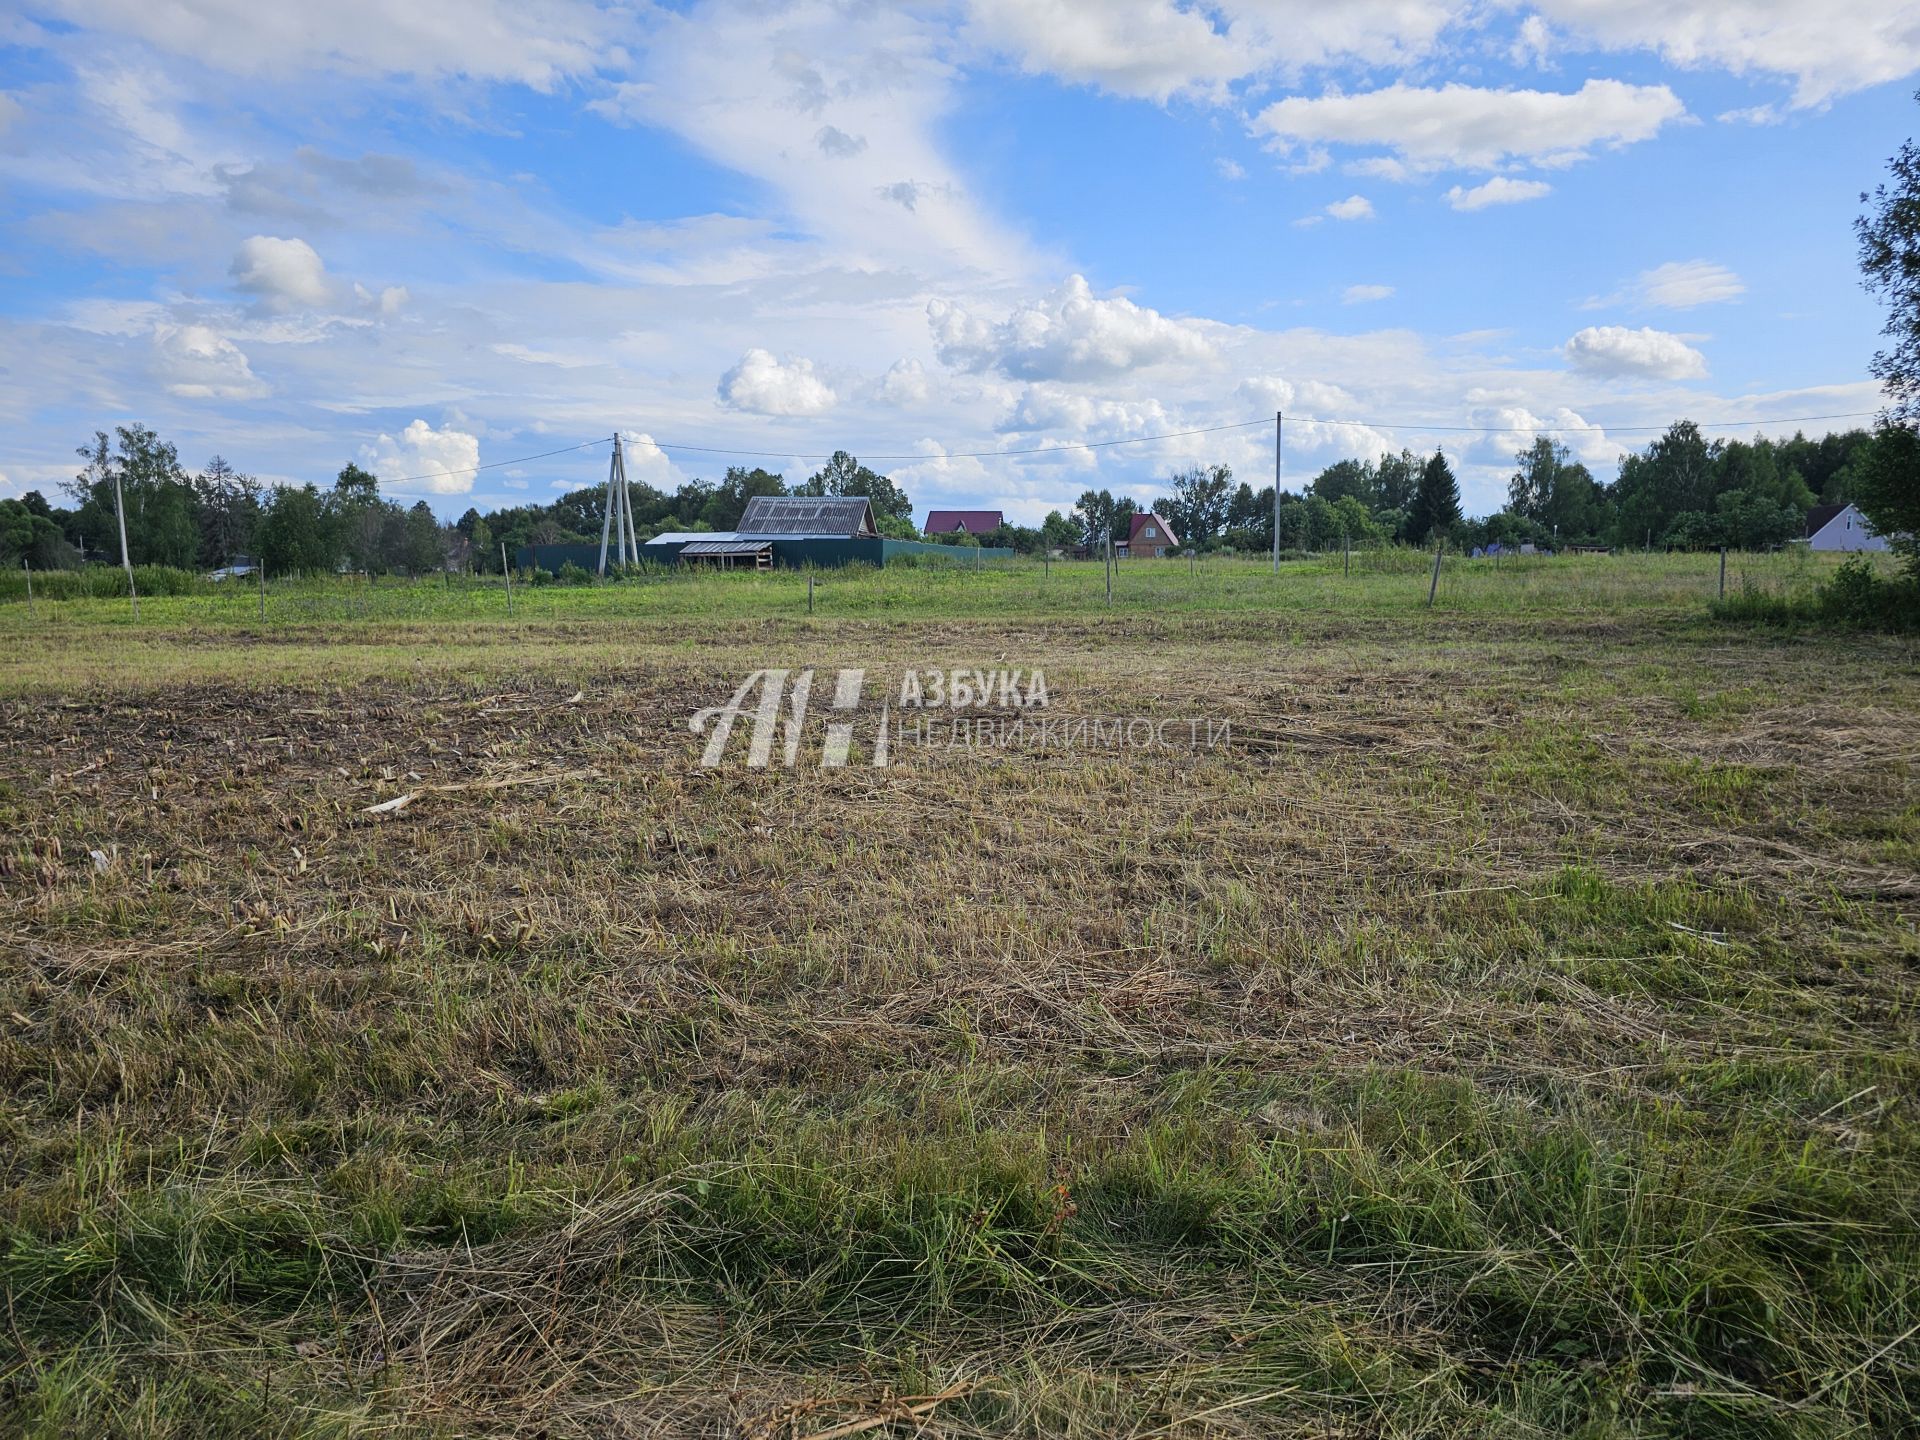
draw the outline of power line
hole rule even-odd
[[[1273,422],[1265,415],[1259,419],[1209,427],[1092,442],[1062,441],[1047,445],[995,450],[888,453],[869,453],[863,458],[876,461],[919,461],[939,459],[1016,457],[1075,449],[1096,449],[1138,444],[1266,426]],[[1430,423],[1335,419],[1288,414],[1289,421],[1369,429],[1422,432],[1498,434],[1655,433],[1669,429],[1671,425],[1615,426],[1465,426]],[[658,450],[759,458],[810,460],[831,458],[829,453],[727,448],[679,443],[650,437]],[[1818,415],[1698,422],[1702,429],[1726,429],[1773,426],[1869,417],[1879,412],[1865,411]]]
[[[535,455],[493,462],[474,466],[440,470],[432,473],[381,482],[391,486],[396,486],[438,479],[453,475],[473,474],[487,470],[521,464],[587,449],[610,442],[613,437],[609,436]]]
[[[1646,433],[1667,431],[1672,425],[1496,426],[1464,426],[1410,422],[1388,422],[1330,419],[1288,414],[1286,419],[1297,422],[1391,430],[1455,433],[1513,433],[1536,434],[1613,433]],[[1788,425],[1830,420],[1860,418],[1876,415],[1877,410],[1806,416],[1695,422],[1700,429],[1728,429]]]
[[[1092,450],[1214,434],[1265,426],[1272,420],[1264,416],[1257,420],[1099,441],[1060,441],[1046,445],[996,450],[884,453],[868,453],[865,459],[877,461],[920,461],[941,459],[1017,457],[1079,449]],[[1552,435],[1590,433],[1622,434],[1664,432],[1670,425],[1496,426],[1465,426],[1433,423],[1338,419],[1289,414],[1294,422],[1379,430],[1445,433]],[[612,437],[603,437],[539,454],[385,481],[390,487],[524,464],[609,444]],[[754,458],[825,460],[835,453],[731,448],[687,444],[648,437],[657,450]],[[1802,416],[1698,422],[1702,429],[1754,428],[1871,417],[1879,412],[1865,411]]]
[[[1053,444],[1024,448],[957,452],[944,450],[935,455],[918,452],[866,454],[865,459],[884,461],[972,458],[994,458],[1050,453],[1071,449],[1094,449],[1217,433],[1268,424],[1269,419],[1258,420],[1179,431],[1093,442],[1060,441]],[[653,443],[659,450],[775,459],[829,459],[832,454],[774,450],[735,449],[685,444],[654,439]]]

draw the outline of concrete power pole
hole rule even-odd
[[[1280,520],[1283,441],[1283,412],[1276,411],[1275,446],[1275,469],[1272,561],[1274,574],[1278,576],[1280,564]]]
[[[638,560],[638,546],[631,513],[631,503],[624,467],[623,449],[620,434],[614,435],[603,513],[603,529],[597,573],[603,577],[606,571],[610,538],[614,541],[617,563],[623,567]]]
[[[137,622],[139,616],[139,608],[134,576],[129,554],[121,476],[117,467],[114,472],[115,495],[119,537],[123,568],[128,579],[133,617]]]
[[[615,462],[610,462],[609,473],[603,505],[603,530],[596,573],[604,578],[613,516]],[[614,437],[615,453],[617,458],[619,442],[617,432]]]
[[[638,564],[640,558],[638,553],[639,547],[632,511],[631,494],[624,462],[624,451],[616,434],[616,462],[619,468],[621,497],[628,555],[625,563]]]

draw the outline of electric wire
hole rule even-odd
[[[525,463],[591,448],[603,444],[611,443],[612,437],[607,436],[535,455],[465,467],[445,469],[426,474],[381,482],[390,486],[396,486],[439,479],[452,475],[474,474],[482,471]]]
[[[864,458],[878,462],[1006,458],[1142,444],[1262,427],[1274,422],[1269,416],[1242,422],[1098,441],[1058,441],[1045,445],[995,450],[869,453]],[[1299,415],[1289,417],[1297,423],[1392,431],[1435,433],[1553,435],[1595,433],[1618,434],[1665,432],[1671,425],[1469,426],[1433,423],[1338,419]],[[392,487],[530,463],[611,443],[611,435],[534,455],[439,471],[384,482]],[[658,451],[789,460],[825,460],[835,453],[715,447],[648,438]],[[1696,422],[1701,430],[1754,428],[1871,417],[1879,412],[1863,411],[1784,417]]]

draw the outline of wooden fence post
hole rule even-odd
[[[1436,547],[1428,604],[1430,609],[1434,606],[1437,593],[1437,587],[1440,576],[1444,542]]]

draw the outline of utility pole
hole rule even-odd
[[[114,471],[116,510],[122,562],[128,580],[134,620],[139,620],[139,607],[134,575],[129,556],[121,476],[117,466]]]
[[[1272,561],[1274,574],[1278,576],[1280,563],[1280,518],[1283,441],[1283,412],[1276,410],[1275,447],[1275,470]]]
[[[631,513],[631,504],[624,467],[623,447],[620,435],[617,431],[612,438],[613,446],[603,510],[603,530],[597,572],[603,578],[607,567],[609,540],[613,540],[618,564],[623,567],[638,559],[638,546]]]
[[[624,521],[628,555],[624,563],[637,564],[639,560],[637,535],[633,519],[631,496],[624,460],[624,451],[617,433],[615,439],[615,456],[619,470],[622,510]]]

